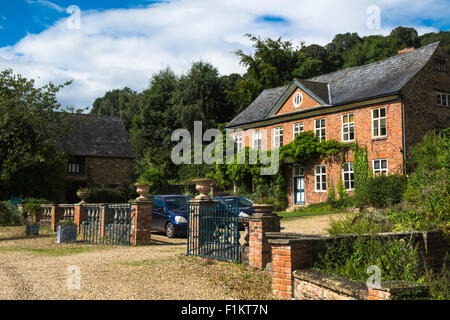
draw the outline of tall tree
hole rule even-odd
[[[335,71],[341,69],[345,62],[343,55],[346,51],[348,51],[361,42],[362,40],[357,33],[346,33],[344,34],[338,34],[333,38],[332,42],[326,45],[327,50],[330,63]]]
[[[130,132],[131,141],[138,158],[143,160],[138,163],[138,172],[144,169],[139,163],[144,164],[152,163],[152,166],[166,173],[168,178],[174,177],[176,170],[170,159],[170,154],[172,145],[171,138],[172,131],[176,129],[177,123],[177,117],[173,109],[174,95],[178,81],[177,77],[170,68],[166,68],[158,73],[153,75],[150,81],[149,87],[140,94],[139,101],[139,112],[133,127]]]
[[[421,43],[419,38],[418,33],[414,28],[400,27],[395,28],[390,34],[391,39],[392,38],[397,38],[401,39],[405,43],[407,47],[412,47],[416,48],[420,47]]]
[[[102,115],[119,116],[123,119],[125,127],[128,131],[131,128],[134,118],[138,111],[138,94],[134,91],[127,87],[121,89],[116,89],[106,92],[104,96],[95,100],[92,108],[90,112],[92,114]]]
[[[65,114],[56,112],[61,108],[55,96],[59,90],[71,82],[56,86],[52,83],[36,89],[34,80],[28,80],[20,75],[15,75],[11,69],[0,72],[0,198],[4,199],[14,195],[44,197],[55,200],[64,182],[64,173],[62,165],[63,154],[56,149],[56,137],[64,134],[64,127],[61,123]]]
[[[216,128],[218,124],[225,122],[229,120],[230,114],[234,113],[233,106],[228,104],[224,86],[225,80],[220,77],[217,69],[208,63],[202,62],[195,62],[187,74],[182,76],[178,82],[177,89],[174,95],[174,108],[176,110],[179,126],[193,132],[194,121],[202,121],[204,129],[212,128]]]
[[[280,38],[275,40],[271,39],[262,39],[249,34],[247,36],[253,43],[254,55],[245,54],[241,49],[234,52],[240,59],[241,65],[247,67],[247,71],[237,83],[235,92],[231,95],[234,95],[233,100],[239,102],[238,111],[242,111],[265,89],[283,85],[293,80],[294,77],[307,78],[320,74],[322,66],[322,62],[316,58],[308,56],[301,52],[298,48],[294,48],[292,43],[288,41],[284,41]]]
[[[370,36],[363,38],[363,41],[357,44],[349,50],[343,53],[344,60],[345,62],[343,67],[345,68],[358,66],[379,61],[398,54],[398,51],[406,47],[407,45],[404,40],[398,38],[378,36]]]

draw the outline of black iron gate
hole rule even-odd
[[[131,225],[133,217],[133,212],[131,204],[111,204],[103,206],[93,205],[86,205],[85,210],[85,217],[80,226],[80,230],[83,243],[94,244],[104,244],[125,245],[129,245],[132,236],[131,231]]]
[[[192,201],[189,206],[188,234],[187,255],[192,255],[225,260],[239,261],[239,220],[238,222],[239,213],[237,204],[231,205],[225,205],[214,201],[208,202],[202,202]]]

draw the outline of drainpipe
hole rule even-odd
[[[404,172],[405,176],[407,174],[406,159],[407,150],[406,149],[406,131],[405,112],[405,108],[404,97],[402,93],[401,95],[402,115],[402,130],[403,150],[403,159],[404,165],[403,163]]]

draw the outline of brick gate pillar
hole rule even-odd
[[[297,269],[308,269],[313,266],[312,243],[320,240],[305,238],[303,239],[271,239],[270,242],[272,253],[272,291],[275,296],[291,299],[294,294],[294,280],[292,272]]]
[[[266,232],[280,232],[280,220],[282,218],[272,213],[274,206],[272,205],[256,204],[253,206],[255,209],[255,213],[248,218],[249,224],[249,265],[263,270],[270,261],[271,263],[271,247],[266,236],[265,237]]]
[[[84,204],[75,204],[74,207],[74,222],[76,226],[77,224],[78,233],[80,233],[80,227],[81,223],[85,220],[86,210],[86,208]]]
[[[130,243],[133,245],[143,245],[152,243],[151,242],[152,211],[153,202],[149,200],[137,200],[132,202],[132,209],[131,236]]]
[[[51,206],[51,229],[53,232],[57,232],[58,222],[63,219],[64,213],[64,208],[61,208],[59,205],[55,204]]]

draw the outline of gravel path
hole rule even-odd
[[[57,244],[55,234],[45,234],[37,238],[23,238],[23,226],[12,228],[0,228],[0,300],[11,299],[88,299],[92,300],[101,299],[127,300],[140,299],[194,300],[199,299],[216,300],[239,299],[271,299],[270,286],[270,275],[258,270],[250,270],[237,265],[221,263],[215,261],[185,257],[186,239],[168,239],[164,235],[152,234],[153,245],[140,247],[120,246],[100,246],[77,244]],[[325,234],[331,219],[342,217],[342,214],[327,215],[287,219],[282,221],[283,232],[294,232],[306,234]],[[67,285],[69,266],[77,266],[81,273],[81,290],[70,290]],[[249,278],[254,283],[249,285]]]
[[[168,240],[166,237],[154,235],[154,245],[140,247],[94,246],[66,244],[62,245],[55,244],[55,236],[30,239],[0,240],[0,299],[168,299],[172,300],[185,299],[234,299],[233,295],[224,293],[228,290],[219,284],[214,285],[202,274],[201,265],[184,256],[185,250],[185,239]],[[67,269],[71,264],[79,267],[81,274],[81,290],[69,290],[66,283],[69,276]]]
[[[330,214],[328,215],[324,215],[303,217],[287,219],[281,221],[282,232],[286,232],[306,234],[317,235],[325,235],[332,219],[336,220],[341,218],[345,216],[345,214]]]

